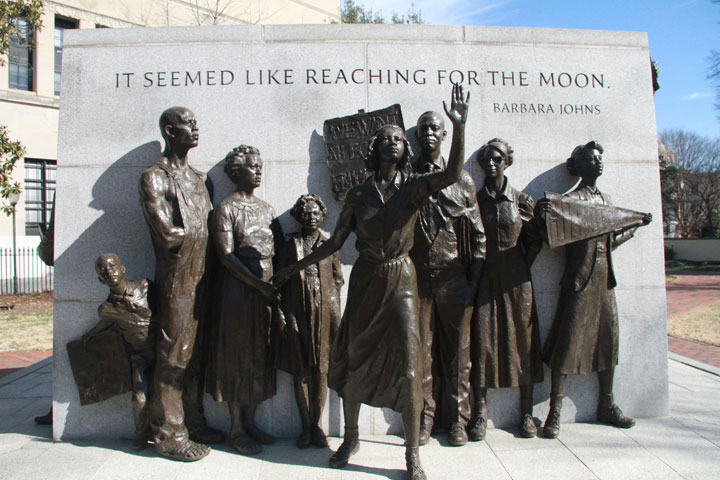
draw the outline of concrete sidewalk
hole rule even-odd
[[[720,375],[669,359],[671,418],[639,419],[634,429],[622,430],[597,424],[562,424],[560,439],[522,439],[513,431],[490,429],[486,441],[457,448],[446,446],[442,436],[420,450],[429,479],[578,479],[684,479],[701,480],[720,479]],[[218,445],[206,459],[189,465],[157,457],[151,448],[138,454],[131,450],[129,441],[92,441],[57,443],[51,442],[50,427],[36,425],[32,417],[46,413],[50,404],[52,364],[48,359],[0,379],[0,478],[5,479],[178,479],[234,478],[251,479],[302,479],[405,478],[402,439],[394,436],[363,436],[360,450],[344,470],[334,470],[327,467],[330,451],[326,449],[297,450],[293,440],[283,440],[269,447],[259,456],[247,457],[236,454],[226,445]],[[341,439],[331,438],[331,449],[336,449]]]

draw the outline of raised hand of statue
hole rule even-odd
[[[446,103],[447,102],[443,101],[443,106],[447,115],[454,125],[463,125],[466,123],[468,114],[470,93],[465,97],[463,91],[463,87],[459,84],[453,83],[451,106],[449,110]]]
[[[647,225],[652,222],[653,217],[651,213],[647,213],[647,214],[643,216],[642,220],[642,224],[643,226]]]

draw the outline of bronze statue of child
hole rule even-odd
[[[290,334],[280,338],[278,368],[293,375],[295,396],[303,429],[297,441],[298,448],[307,448],[312,444],[319,448],[328,447],[327,438],[321,426],[321,419],[328,392],[327,376],[331,343],[339,326],[341,316],[340,303],[340,290],[344,282],[338,252],[307,267],[285,284],[282,291],[282,304]],[[291,211],[291,215],[299,222],[302,228],[300,232],[290,234],[290,239],[279,254],[278,267],[292,264],[308,255],[328,239],[319,229],[327,213],[327,206],[317,194],[307,194],[299,197]]]
[[[153,284],[147,277],[132,281],[125,279],[126,270],[116,254],[107,253],[99,256],[94,265],[100,282],[109,287],[110,292],[107,298],[98,308],[100,320],[94,328],[83,337],[83,342],[87,343],[92,336],[111,327],[115,327],[124,341],[130,358],[132,386],[133,393],[132,400],[135,428],[134,450],[143,450],[152,436],[149,419],[148,396],[155,356],[155,318],[153,314]]]

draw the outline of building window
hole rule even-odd
[[[26,235],[40,235],[40,225],[48,226],[50,220],[53,202],[55,198],[56,178],[57,165],[55,160],[49,160],[29,159],[25,158],[25,198],[26,226],[25,231]]]
[[[13,20],[17,31],[10,36],[9,60],[9,87],[15,89],[30,91],[34,90],[33,81],[33,54],[28,45],[28,40],[31,38],[32,32],[26,20],[22,19]]]
[[[55,18],[54,41],[54,58],[55,62],[54,81],[54,95],[60,95],[62,67],[63,36],[64,30],[77,28],[77,24],[73,21],[57,17]]]

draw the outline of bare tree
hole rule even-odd
[[[718,119],[720,120],[720,50],[712,50],[708,58],[708,73],[707,78],[714,84],[716,92],[715,95],[715,104],[714,104],[717,114]]]
[[[149,0],[142,4],[142,8],[138,9],[136,5],[120,0],[126,10],[126,15],[132,22],[145,26],[159,26],[196,25],[200,26],[226,24],[245,24],[262,22],[265,18],[251,18],[251,2],[234,0]]]
[[[193,0],[189,2],[192,6],[193,12],[197,25],[219,25],[225,19],[228,8],[234,3],[233,0]]]
[[[718,119],[720,119],[720,50],[715,49],[710,52],[708,59],[708,73],[707,78],[714,84],[716,93],[715,98],[716,100],[714,105],[717,112]],[[711,0],[716,4],[720,5],[720,0]]]
[[[693,133],[680,130],[668,130],[661,133],[660,140],[675,153],[676,165],[661,165],[661,173],[663,181],[663,209],[667,222],[674,222],[678,233],[684,237],[718,237],[720,232],[720,139],[710,139]]]

